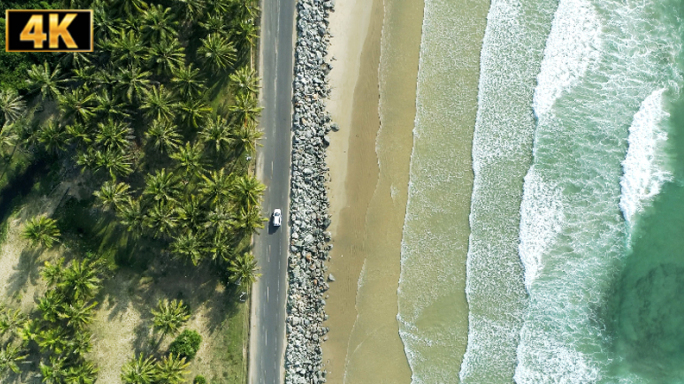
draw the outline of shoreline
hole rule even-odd
[[[333,135],[328,151],[331,180],[329,184],[334,248],[331,252],[330,272],[337,278],[330,288],[326,310],[331,315],[325,325],[330,327],[329,339],[323,346],[323,354],[330,381],[337,383],[377,382],[410,383],[412,375],[399,333],[397,293],[400,272],[401,242],[408,190],[410,156],[413,142],[417,78],[422,20],[423,0],[405,2],[376,0],[370,8],[367,3],[347,2],[331,18],[331,52],[342,65],[336,65],[331,72],[331,98],[329,110],[333,118],[340,126],[340,132]]]

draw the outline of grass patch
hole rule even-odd
[[[248,335],[249,315],[249,307],[247,303],[238,305],[235,313],[225,319],[221,327],[224,331],[220,334],[220,341],[216,344],[225,346],[223,350],[216,350],[217,354],[223,364],[221,366],[213,367],[211,375],[201,372],[196,373],[210,376],[210,384],[241,384],[246,382],[247,366],[245,344]]]

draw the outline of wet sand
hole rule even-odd
[[[325,324],[330,328],[329,339],[322,347],[329,383],[411,383],[411,374],[398,331],[397,317],[397,287],[400,270],[401,237],[407,198],[409,167],[415,111],[415,100],[423,6],[422,0],[378,0],[351,0],[338,4],[331,19],[333,68],[331,75],[332,96],[328,108],[341,130],[332,135],[328,157],[331,179],[330,185],[333,243],[330,271],[337,279],[331,286],[325,309],[331,318]]]

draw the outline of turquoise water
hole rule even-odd
[[[655,215],[653,203],[673,180],[671,155],[679,149],[667,137],[677,129],[670,122],[671,99],[677,95],[682,79],[678,63],[681,58],[681,2],[659,1],[561,0],[554,16],[532,103],[537,121],[534,137],[533,162],[525,178],[521,216],[519,253],[524,266],[525,285],[530,299],[521,331],[514,380],[519,383],[548,383],[641,382],[643,377],[624,367],[627,361],[644,361],[633,358],[636,347],[642,357],[649,354],[646,344],[658,342],[651,337],[661,331],[641,328],[662,321],[668,327],[683,320],[675,311],[668,312],[649,298],[666,294],[671,276],[656,273],[661,263],[653,258],[659,248],[650,248],[649,254],[636,255],[632,250],[641,249],[640,240],[655,241],[651,236],[644,236],[640,223],[644,215]],[[621,274],[625,274],[624,283],[619,283]]]
[[[474,176],[470,216],[470,234],[467,254],[466,293],[469,307],[467,348],[458,373],[462,383],[684,383],[684,96],[684,0],[492,0],[481,54],[477,117],[472,152]],[[439,359],[414,361],[424,373],[445,362]],[[423,383],[456,382],[438,375],[413,381]],[[421,334],[420,324],[412,323],[403,338]],[[415,211],[410,220],[419,223],[421,217]],[[459,140],[446,135],[439,140]],[[410,356],[411,343],[405,343]]]

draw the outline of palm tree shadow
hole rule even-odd
[[[135,275],[131,276],[125,271],[120,271],[114,277],[105,281],[103,288],[98,296],[97,301],[107,308],[109,312],[108,316],[108,320],[111,321],[125,313],[136,298],[135,293],[133,288],[136,283],[135,280]],[[126,292],[123,294],[109,294],[109,292]]]
[[[39,270],[40,264],[38,260],[41,253],[41,249],[24,249],[21,253],[17,265],[13,267],[14,273],[8,278],[8,287],[7,291],[10,296],[15,296],[20,290],[25,290],[28,284],[36,285],[40,276]]]
[[[37,365],[34,361],[22,361],[18,363],[21,371],[18,375],[10,371],[2,377],[2,383],[13,384],[38,384],[42,382],[40,376],[35,373],[36,371]],[[24,366],[32,366],[36,366],[36,367],[28,368]]]
[[[146,355],[154,355],[156,351],[156,347],[158,346],[158,340],[154,340],[154,335],[151,331],[152,327],[152,321],[151,316],[145,316],[140,320],[142,321],[135,326],[134,331],[135,337],[133,341],[133,345],[134,353],[136,356],[142,353]]]

